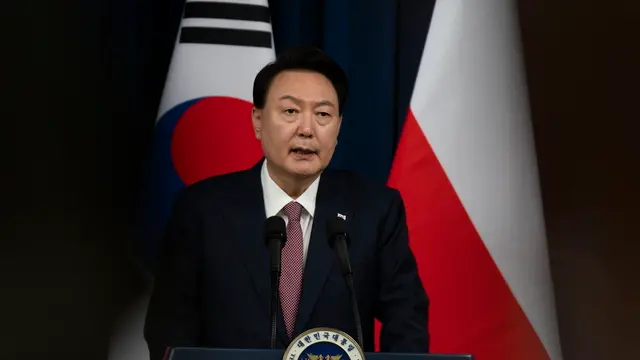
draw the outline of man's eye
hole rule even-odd
[[[331,115],[329,113],[325,112],[319,112],[318,115],[322,117],[330,117]]]
[[[284,112],[285,113],[289,115],[292,115],[297,113],[297,110],[295,109],[285,109]]]

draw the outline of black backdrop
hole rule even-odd
[[[142,181],[142,166],[151,136],[157,104],[172,45],[164,36],[177,26],[176,0],[160,5],[151,1],[107,0],[87,2],[10,2],[3,7],[3,124],[2,220],[0,259],[0,350],[2,359],[42,358],[46,353],[55,358],[106,359],[109,333],[116,317],[139,292],[142,282],[137,270],[128,257],[136,198]],[[636,106],[638,75],[638,6],[629,1],[548,0],[529,2],[520,0],[525,52],[561,334],[565,360],[633,358],[640,320],[640,291],[637,267],[631,262],[638,257],[639,152],[635,147],[634,119],[640,118]]]

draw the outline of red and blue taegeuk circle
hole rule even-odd
[[[148,265],[153,265],[158,253],[161,234],[170,215],[173,201],[177,193],[185,187],[203,179],[213,176],[249,168],[259,161],[263,154],[260,143],[254,136],[251,120],[252,103],[238,98],[217,96],[194,99],[178,104],[165,113],[157,122],[148,172],[148,176],[142,201],[141,230],[139,253]]]

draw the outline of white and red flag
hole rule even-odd
[[[431,300],[429,324],[431,336],[431,351],[435,353],[471,353],[479,360],[561,360],[561,352],[558,337],[532,129],[529,118],[526,83],[520,53],[515,4],[508,0],[473,1],[465,0],[440,0],[436,4],[406,120],[388,183],[401,191],[406,207],[410,241],[417,258],[420,274]]]

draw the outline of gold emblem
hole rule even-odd
[[[306,331],[299,335],[293,340],[284,353],[283,360],[365,360],[364,354],[358,343],[350,336],[344,332],[330,328],[315,328]]]
[[[319,355],[307,354],[307,359],[305,360],[341,360],[342,356],[343,355],[331,356],[328,355],[324,357],[321,355]]]

